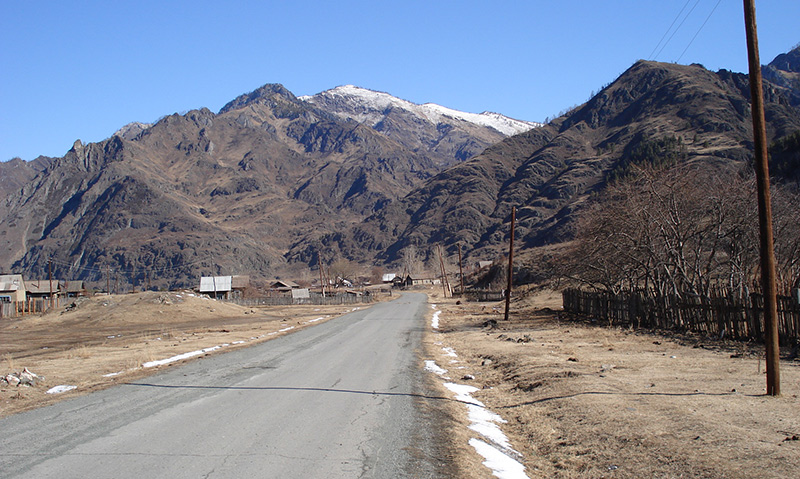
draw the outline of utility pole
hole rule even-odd
[[[780,379],[779,366],[780,356],[778,332],[776,273],[774,250],[767,143],[764,111],[761,69],[758,46],[754,0],[744,0],[744,11],[747,42],[752,115],[755,147],[755,165],[757,186],[762,287],[764,298],[764,311],[766,350],[767,395],[776,396],[780,395]]]
[[[106,268],[107,290],[106,288],[107,295],[111,295],[110,284],[110,275],[109,266],[107,263]]]
[[[49,280],[49,284],[50,308],[53,309],[54,307],[54,294],[53,289],[52,266],[52,261],[48,259]]]
[[[463,297],[465,293],[464,286],[464,278],[463,273],[461,247],[460,243],[457,244],[458,248],[459,265],[460,279],[460,290],[462,297]]]
[[[513,265],[514,230],[515,228],[515,216],[516,208],[512,207],[509,249],[509,257],[508,266],[507,285],[505,299],[505,307],[504,320],[508,321],[509,317],[510,301],[512,287]]]
[[[439,257],[443,291],[444,297],[447,298],[447,292],[449,284],[447,279],[446,272],[444,265],[442,253],[442,249],[440,244],[437,244],[437,249]]]
[[[324,277],[323,264],[321,256],[321,255],[318,251],[318,259],[319,271],[320,279],[321,293],[323,298],[325,298],[325,288]]]

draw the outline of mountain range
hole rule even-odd
[[[107,140],[86,145],[79,141],[62,158],[42,158],[27,164],[16,161],[0,164],[5,208],[0,219],[0,247],[8,253],[0,260],[0,269],[43,277],[50,260],[58,276],[100,281],[107,267],[140,284],[146,274],[158,286],[191,286],[201,274],[299,275],[323,262],[345,259],[365,265],[399,266],[410,249],[428,255],[438,243],[452,256],[460,243],[468,259],[495,259],[505,246],[512,205],[518,208],[517,236],[523,251],[565,241],[574,235],[575,214],[647,145],[679,145],[684,160],[715,168],[740,168],[750,161],[752,149],[748,75],[726,71],[711,72],[701,66],[639,61],[588,101],[545,125],[518,121],[494,113],[469,114],[430,104],[418,105],[378,92],[347,85],[300,99],[280,85],[266,85],[231,101],[216,113],[204,109],[166,116],[154,124],[129,124]],[[800,131],[798,47],[763,67],[768,135],[774,141]]]
[[[106,268],[156,277],[170,286],[190,284],[200,274],[240,271],[270,276],[290,269],[285,253],[297,244],[313,244],[318,237],[349,230],[369,216],[419,186],[435,174],[515,132],[538,126],[493,114],[471,115],[432,105],[417,106],[373,91],[344,87],[301,100],[280,85],[267,85],[227,103],[217,114],[205,109],[167,116],[152,125],[131,123],[103,142],[85,144],[78,140],[64,157],[27,163],[16,161],[2,164],[4,169],[14,173],[5,186],[5,215],[0,222],[0,245],[7,251],[0,268],[43,278],[49,260],[60,277],[99,279]],[[350,99],[329,110],[318,105],[344,93]],[[367,112],[373,121],[365,123],[352,118],[347,109],[353,107],[353,117]],[[404,132],[400,125],[414,125],[414,130]]]

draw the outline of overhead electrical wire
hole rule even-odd
[[[699,28],[686,47],[676,61],[676,63],[680,61],[683,56],[689,48],[695,39],[699,34],[713,14],[721,2],[723,0],[718,0],[714,7],[706,18],[702,25]]]
[[[654,54],[664,40],[671,30],[675,23],[681,15],[685,9],[692,0],[687,0],[684,5],[675,17],[670,25],[654,48],[653,50],[647,58],[651,60],[655,60]]]
[[[655,56],[654,59],[656,59],[660,56],[664,49],[669,43],[677,32],[688,18],[697,6],[701,0],[697,0],[689,11],[683,18],[679,24]]]

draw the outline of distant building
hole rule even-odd
[[[408,275],[405,280],[404,283],[405,286],[436,285],[441,283],[441,279],[436,276],[435,274],[427,272],[421,273],[416,273],[412,275]]]
[[[78,297],[87,296],[88,294],[83,281],[64,281],[60,286],[60,292],[67,297]]]
[[[382,282],[385,283],[392,283],[397,276],[396,274],[392,273],[387,273],[382,275]]]
[[[31,297],[45,299],[49,299],[52,297],[56,297],[60,295],[60,283],[57,279],[52,281],[48,280],[30,280],[26,282],[26,291],[28,296]],[[52,284],[52,290],[50,289]]]
[[[269,288],[275,290],[287,292],[300,287],[298,284],[288,280],[278,280],[276,279],[270,283]]]
[[[477,264],[477,269],[481,269],[489,267],[491,267],[493,263],[493,261],[479,261]]]
[[[17,274],[11,274],[9,275],[0,275],[0,302],[22,302],[26,301],[26,292],[25,283],[21,275]]]
[[[250,275],[235,275],[231,277],[231,287],[233,291],[242,291],[250,286]]]
[[[206,294],[215,299],[229,299],[232,295],[232,276],[203,276],[200,281],[199,292],[202,294]]]
[[[293,299],[306,299],[310,298],[310,292],[308,288],[296,288],[291,290],[291,295]]]

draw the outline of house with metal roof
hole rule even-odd
[[[10,274],[8,275],[0,275],[0,302],[22,302],[26,301],[26,292],[25,283],[21,275],[17,274]]]
[[[28,297],[47,299],[58,296],[61,292],[60,283],[58,280],[48,280],[37,279],[35,280],[30,280],[26,281],[26,293]]]
[[[206,294],[215,299],[226,299],[230,297],[232,290],[232,276],[203,276],[200,281],[199,292],[202,294]]]
[[[274,290],[283,291],[290,291],[296,289],[300,287],[298,284],[293,282],[289,280],[282,280],[276,279],[270,283],[269,288]]]

